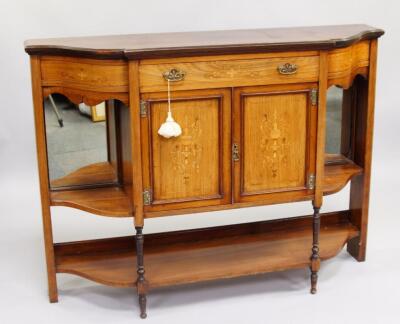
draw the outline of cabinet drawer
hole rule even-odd
[[[84,91],[109,92],[128,92],[128,67],[127,62],[120,60],[102,60],[67,57],[50,56],[41,58],[41,68],[42,86],[62,87]]]
[[[201,61],[197,62],[150,64],[142,64],[140,67],[140,84],[141,92],[148,92],[165,91],[167,84],[163,74],[174,70],[185,73],[183,79],[173,83],[173,90],[182,90],[244,86],[257,85],[280,84],[306,82],[313,82],[318,80],[319,62],[319,56],[306,56],[302,57],[285,57],[231,60]]]

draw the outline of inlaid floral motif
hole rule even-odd
[[[197,115],[194,120],[189,120],[188,116],[185,116],[182,126],[182,134],[171,152],[172,163],[174,170],[178,172],[181,176],[181,180],[186,184],[190,181],[190,175],[199,174],[200,170],[200,161],[203,148],[198,142],[197,139],[201,136],[202,132],[200,125],[200,120]]]
[[[285,122],[281,116],[278,117],[277,111],[275,109],[271,120],[270,114],[264,113],[262,123],[261,121],[260,128],[263,136],[260,142],[260,148],[263,153],[262,165],[266,170],[270,170],[272,177],[275,178],[279,175],[279,169],[287,163],[287,158],[288,144],[285,136],[286,132],[285,127]]]

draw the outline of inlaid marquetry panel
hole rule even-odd
[[[183,129],[181,137],[167,139],[160,136],[155,132],[164,121],[167,114],[167,106],[165,102],[153,104],[152,109],[153,116],[152,121],[153,137],[152,144],[153,148],[154,200],[180,199],[198,196],[219,196],[218,176],[219,164],[219,143],[218,138],[219,128],[218,117],[219,99],[201,99],[200,100],[180,101],[174,103],[174,117]]]
[[[313,113],[310,98],[310,89],[298,89],[294,86],[289,89],[267,90],[254,88],[248,91],[239,89],[235,96],[235,120],[239,119],[235,124],[235,142],[239,142],[240,159],[235,164],[235,176],[236,192],[235,199],[242,200],[246,197],[259,195],[263,199],[268,199],[268,194],[291,191],[306,190],[307,176],[311,172],[310,165],[312,158],[309,154],[314,154],[313,146],[315,146],[314,136],[310,136],[311,132],[315,132],[315,126],[312,121],[311,114],[316,112],[316,105]]]
[[[186,206],[192,202],[214,204],[231,198],[225,194],[231,191],[224,188],[224,179],[229,180],[229,174],[224,174],[230,167],[226,164],[230,163],[227,150],[227,143],[230,131],[230,120],[223,117],[229,112],[229,97],[215,91],[208,95],[200,94],[186,97],[190,93],[183,93],[180,97],[172,100],[172,110],[174,119],[179,123],[182,129],[182,133],[179,137],[166,139],[157,133],[160,126],[165,120],[168,108],[166,98],[149,101],[150,111],[148,132],[150,148],[149,170],[151,178],[149,182],[153,197],[152,205],[158,205],[158,209],[170,204]],[[223,133],[223,128],[227,133]]]
[[[279,57],[248,59],[242,59],[239,54],[236,59],[222,60],[209,60],[204,57],[204,61],[151,64],[140,64],[140,88],[141,92],[157,91],[164,91],[165,87],[165,81],[163,77],[163,73],[172,69],[176,69],[185,72],[185,80],[174,83],[174,89],[180,90],[231,87],[270,84],[277,84],[307,82],[318,81],[319,65],[319,56],[289,57]],[[278,67],[288,63],[297,66],[296,72],[292,74],[282,74],[278,71]]]
[[[306,142],[306,131],[307,97],[306,93],[297,93],[293,94],[257,95],[244,97],[243,117],[244,121],[243,174],[243,189],[246,193],[286,188],[295,188],[304,186],[305,180]]]

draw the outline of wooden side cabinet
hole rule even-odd
[[[138,293],[141,318],[146,318],[146,300],[149,289],[165,286],[257,274],[306,267],[310,267],[311,293],[316,294],[320,261],[334,257],[347,243],[347,250],[358,261],[365,261],[377,53],[377,39],[385,32],[367,25],[343,25],[314,27],[159,34],[32,40],[25,42],[25,50],[30,56],[43,222],[50,302],[58,302],[56,273],[71,273],[102,284],[120,287],[135,287]],[[146,218],[293,202],[306,200],[312,201],[313,211],[310,216],[152,234],[142,233]],[[52,233],[51,206],[66,206],[109,217],[132,217],[136,235],[75,242],[54,242]],[[350,181],[350,201],[348,210],[320,214],[324,196],[340,191]],[[105,102],[106,121],[94,124],[73,106],[83,102],[89,106]],[[181,130],[180,136],[166,138],[158,134],[170,107]],[[47,101],[49,95],[55,97],[65,123],[59,126]]]

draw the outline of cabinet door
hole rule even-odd
[[[302,85],[289,85],[265,87],[253,87],[236,89],[234,95],[234,149],[239,153],[233,158],[234,168],[234,201],[241,202],[263,200],[270,203],[306,199],[307,195],[311,198],[315,169],[316,127],[317,108],[316,103],[316,84],[304,84]]]
[[[141,125],[143,142],[144,188],[151,191],[151,203],[144,208],[148,211],[157,211],[231,203],[231,159],[230,155],[231,129],[231,90],[217,90],[172,92],[172,111],[175,121],[179,123],[182,129],[182,133],[179,137],[166,139],[158,134],[159,127],[165,121],[167,114],[167,100],[166,93],[156,93],[143,95],[142,99],[146,102],[148,110],[147,116],[143,117]]]

